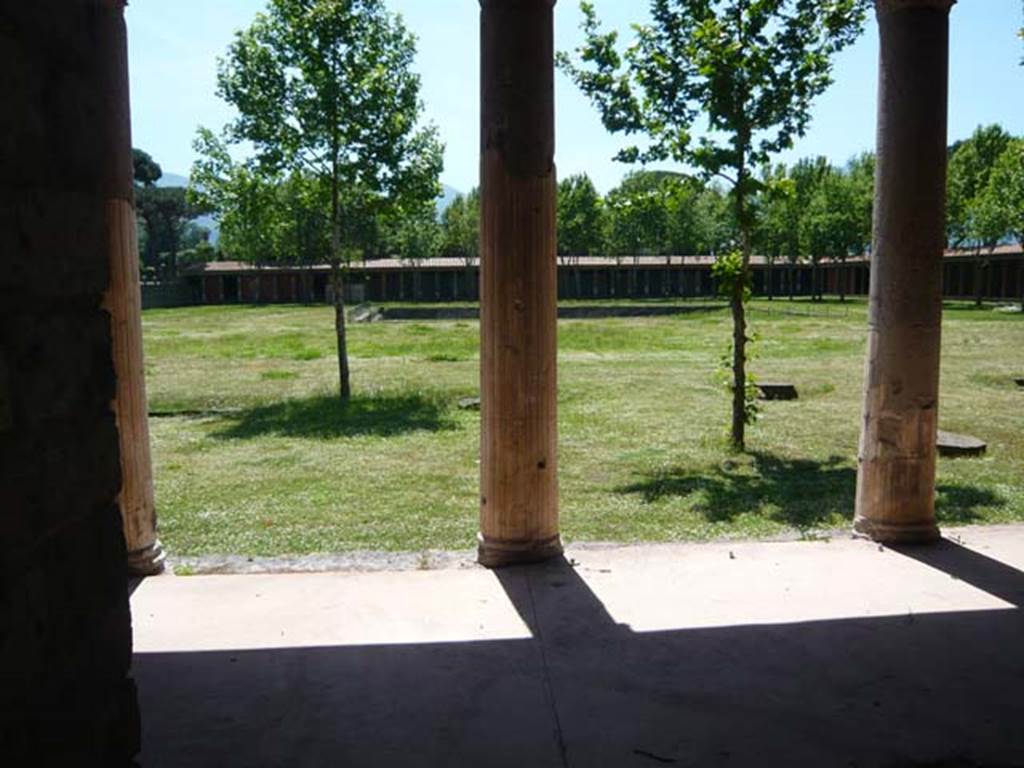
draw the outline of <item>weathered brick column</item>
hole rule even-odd
[[[934,511],[941,324],[941,262],[945,241],[945,185],[946,169],[949,11],[954,0],[875,0],[880,37],[880,62],[875,212],[870,291],[869,328],[862,435],[860,444],[855,529],[879,541],[906,542],[930,541],[939,537]]]
[[[109,244],[110,280],[102,305],[110,314],[117,388],[113,405],[119,432],[122,475],[122,485],[119,500],[128,554],[127,561],[129,572],[138,575],[156,574],[164,569],[164,555],[156,533],[156,519],[143,354],[140,281],[135,212],[126,32],[123,16],[125,0],[103,0],[105,76],[108,85],[105,117],[108,122],[104,135],[107,144],[104,186],[106,223]]]
[[[561,553],[558,516],[556,390],[557,313],[556,237],[555,230],[556,178],[554,162],[554,61],[553,16],[554,0],[481,0],[482,130],[481,143],[481,477],[479,561],[488,567],[545,559]]]

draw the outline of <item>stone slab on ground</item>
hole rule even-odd
[[[478,396],[476,397],[469,397],[461,398],[458,402],[458,407],[463,410],[480,410],[481,400]]]
[[[858,539],[781,543],[745,542],[568,549],[565,561],[493,571],[464,566],[432,571],[176,577],[167,575],[144,580],[132,596],[135,643],[134,673],[142,702],[143,750],[139,763],[149,768],[224,765],[267,766],[647,766],[659,763],[736,766],[1021,765],[1024,761],[1024,705],[1020,642],[1024,634],[1024,526],[947,530],[948,540],[934,547],[891,549]]]
[[[975,437],[938,430],[937,443],[937,448],[940,456],[951,457],[968,457],[984,455],[988,445],[983,441]]]
[[[350,314],[351,322],[358,323],[366,323],[381,321],[384,317],[382,309],[369,304],[365,303],[358,305],[350,310]]]
[[[759,399],[772,401],[777,400],[785,401],[798,399],[798,393],[795,385],[788,383],[770,383],[766,382],[756,384],[759,391]]]

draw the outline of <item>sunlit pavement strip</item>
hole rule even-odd
[[[434,559],[450,567],[431,570],[156,577],[141,583],[132,598],[136,653],[133,667],[142,715],[142,766],[148,768],[386,766],[578,768],[655,765],[897,768],[904,766],[1024,766],[1024,612],[1024,526],[947,530],[948,540],[935,547],[896,551],[841,536],[827,542],[735,543],[570,548],[565,561],[492,572],[470,565],[468,555]]]
[[[1013,608],[1013,604],[956,576],[901,553],[862,540],[838,539],[823,542],[678,544],[569,549],[566,554],[574,570],[616,623],[638,632]],[[165,577],[146,579],[132,595],[135,652],[451,642],[523,638],[531,634],[493,573],[477,567],[423,571],[319,573]],[[1024,525],[946,530],[946,536],[967,549],[1024,572]]]

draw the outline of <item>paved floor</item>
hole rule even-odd
[[[1024,527],[951,530],[937,547],[894,551],[856,540],[570,549],[564,562],[492,572],[467,566],[434,571],[163,577],[145,580],[134,592],[135,670],[143,710],[143,768],[202,766],[778,766],[1024,766]]]

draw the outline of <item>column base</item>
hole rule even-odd
[[[127,566],[129,574],[133,576],[148,576],[157,575],[163,572],[165,567],[165,554],[158,539],[152,545],[129,553],[127,557]]]
[[[870,539],[877,542],[891,544],[924,544],[936,542],[942,538],[939,528],[934,522],[901,524],[876,522],[864,517],[858,517],[854,522],[853,528],[855,535]]]
[[[540,562],[561,556],[563,552],[560,536],[556,535],[547,539],[522,541],[493,539],[478,532],[478,564],[488,568],[497,568],[507,566]]]

